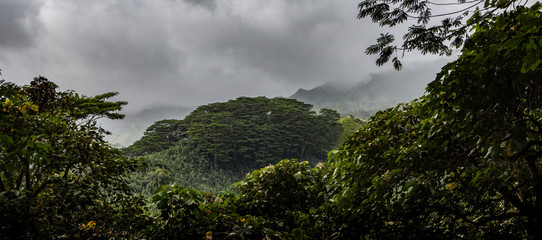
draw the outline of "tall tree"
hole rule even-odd
[[[133,143],[132,145],[123,150],[127,155],[132,156],[141,156],[146,155],[164,150],[175,145],[175,143],[185,138],[186,138],[186,128],[183,124],[183,120],[169,119],[158,121],[153,124],[147,128],[142,138]]]
[[[312,106],[293,99],[277,98],[270,99],[263,97],[252,98],[242,97],[225,103],[214,103],[199,107],[186,117],[184,121],[187,127],[189,137],[193,140],[195,145],[213,162],[240,165],[250,165],[261,166],[271,163],[275,163],[284,158],[299,158],[316,157],[325,158],[326,152],[332,148],[339,138],[340,126],[337,122],[339,118],[335,110],[323,109],[320,115],[311,110]]]
[[[489,239],[540,239],[542,219],[542,89],[539,83],[541,76],[542,18],[541,5],[537,3],[528,8],[524,7],[478,22],[475,32],[465,46],[459,59],[446,65],[427,89],[429,93],[420,99],[377,114],[359,131],[354,134],[336,154],[337,162],[334,177],[336,186],[341,186],[335,200],[343,207],[337,231],[346,238],[362,235],[382,239],[396,238]]]
[[[137,163],[123,157],[102,138],[106,131],[96,125],[96,118],[105,117],[118,120],[124,116],[115,112],[127,103],[105,101],[117,93],[109,93],[92,97],[80,96],[72,91],[62,92],[56,91],[56,85],[43,77],[33,79],[30,86],[22,87],[4,83],[0,89],[0,235],[9,238],[24,238],[35,239],[83,236],[86,229],[98,236],[122,236],[110,221],[112,216],[121,212],[113,209],[112,201],[122,196],[112,192],[128,193],[127,185],[123,176],[126,171],[135,167]],[[83,224],[89,228],[81,228]]]

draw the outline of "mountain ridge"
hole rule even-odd
[[[416,68],[398,71],[390,71],[378,73],[371,73],[361,80],[353,84],[348,85],[341,83],[328,82],[308,90],[301,88],[289,97],[307,103],[312,104],[316,109],[324,108],[328,108],[336,110],[344,116],[353,115],[357,117],[367,118],[378,111],[394,106],[402,102],[407,102],[422,96],[428,83],[435,79],[436,74],[442,65],[438,62],[434,62],[430,64],[423,64],[423,70]]]

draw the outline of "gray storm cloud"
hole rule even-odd
[[[128,110],[136,110],[159,104],[171,104],[192,106],[244,96],[289,96],[299,88],[310,88],[329,81],[357,81],[372,72],[381,71],[374,66],[374,56],[364,56],[364,50],[382,30],[370,23],[360,21],[356,19],[358,0],[331,1],[325,0],[279,0],[269,1],[235,0],[149,0],[128,1],[107,0],[0,0],[0,68],[5,79],[20,84],[26,84],[35,76],[44,75],[65,89],[73,89],[87,95],[97,94],[109,91],[120,91],[120,99],[129,101]]]
[[[210,10],[214,10],[216,6],[216,1],[214,0],[184,0],[187,2],[192,4],[196,6],[200,6],[206,8]]]
[[[40,23],[37,18],[41,5],[39,2],[31,0],[0,0],[0,48],[20,48],[27,47],[35,42],[40,30]]]

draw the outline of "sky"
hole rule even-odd
[[[121,92],[116,100],[128,101],[127,112],[148,108],[158,104],[169,105],[195,106],[245,96],[290,96],[299,88],[309,89],[330,81],[358,81],[373,72],[389,70],[392,66],[378,67],[374,64],[376,57],[364,55],[364,49],[374,42],[380,32],[390,31],[368,21],[356,19],[358,0],[259,0],[40,0],[0,0],[0,67],[3,79],[18,84],[29,84],[33,77],[41,75],[56,83],[63,90],[71,89],[88,96],[114,91]],[[407,61],[420,59],[415,56],[403,61]]]

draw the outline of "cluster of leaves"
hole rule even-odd
[[[55,84],[42,77],[33,79],[30,86],[17,86],[13,84],[3,84],[0,88],[0,237],[5,238],[83,238],[88,235],[105,237],[124,236],[134,236],[135,230],[130,231],[122,220],[131,218],[133,211],[141,211],[137,200],[124,198],[129,193],[126,181],[123,177],[126,171],[133,169],[136,164],[131,160],[124,158],[119,151],[113,149],[103,139],[104,130],[96,126],[95,119],[100,117],[119,118],[123,116],[113,112],[120,110],[126,102],[108,102],[104,100],[116,94],[111,93],[94,97],[80,96],[73,92],[57,92]],[[89,229],[80,226],[89,222],[93,223]],[[123,204],[115,204],[116,200]],[[119,219],[113,223],[113,218]]]
[[[361,128],[365,123],[362,119],[356,118],[354,116],[350,115],[349,117],[343,118],[338,121],[341,125],[343,129],[341,143],[343,143],[345,138],[349,136],[354,132]]]
[[[383,239],[398,238],[471,239],[475,238],[526,239],[538,239],[542,237],[542,174],[542,89],[539,82],[541,77],[542,18],[541,7],[538,3],[529,8],[521,8],[480,22],[458,60],[449,63],[427,88],[428,94],[420,99],[377,114],[359,131],[354,134],[335,154],[336,161],[333,179],[340,193],[334,197],[340,207],[336,224],[343,226],[333,231],[345,238],[364,236]]]
[[[469,1],[461,0],[445,2],[410,0],[365,0],[358,4],[359,10],[358,18],[368,18],[382,26],[394,27],[408,21],[416,21],[403,36],[403,41],[400,46],[392,44],[395,40],[394,35],[389,33],[381,34],[376,43],[366,49],[366,54],[379,54],[376,64],[380,66],[391,60],[394,68],[398,70],[402,69],[402,64],[397,55],[397,51],[408,52],[417,50],[424,54],[437,54],[450,56],[454,49],[461,48],[469,38],[468,34],[472,27],[486,20],[499,15],[503,12],[509,11],[526,5],[529,0],[475,0]],[[434,13],[435,8],[445,12]],[[439,19],[441,23],[433,24],[435,19]],[[396,56],[392,58],[395,52]]]
[[[159,215],[153,225],[147,229],[149,239],[201,239],[206,237],[208,239],[305,239],[315,235],[307,235],[313,232],[309,223],[310,210],[320,205],[325,199],[321,193],[325,191],[324,177],[326,169],[322,164],[313,169],[308,169],[308,163],[295,160],[283,160],[277,164],[249,173],[244,180],[236,184],[237,194],[214,195],[178,186],[164,186],[158,189],[153,199],[159,210]]]
[[[171,186],[164,186],[159,189],[153,198],[160,212],[153,224],[145,231],[149,239],[264,239],[280,239],[281,233],[268,227],[269,221],[261,217],[250,215],[241,216],[236,210],[235,197],[225,195],[217,196],[176,185]]]

